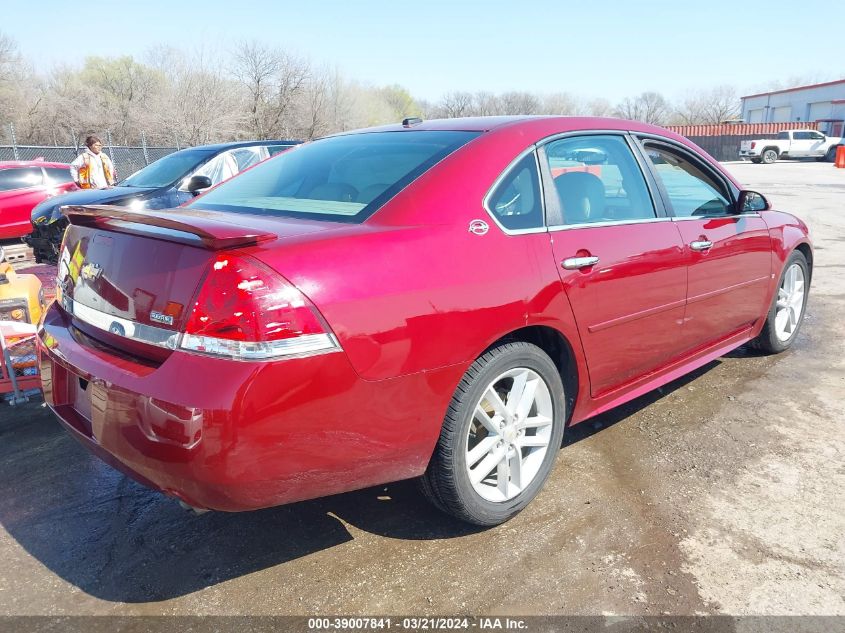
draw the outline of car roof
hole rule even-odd
[[[608,117],[545,115],[519,115],[514,116],[465,117],[461,118],[436,119],[412,123],[408,126],[398,123],[362,129],[341,133],[342,134],[390,131],[412,131],[416,130],[441,131],[491,132],[505,129],[546,130],[556,129],[560,132],[587,130],[622,130],[657,134],[672,138],[679,138],[676,134],[664,128],[637,121]]]
[[[38,160],[33,160],[31,161],[0,161],[0,169],[19,167],[39,167],[60,168],[69,169],[70,165],[66,163],[61,163]]]

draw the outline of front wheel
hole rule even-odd
[[[749,346],[768,353],[780,353],[792,345],[803,321],[809,289],[809,268],[805,257],[800,251],[793,251],[785,263],[776,294],[760,335],[750,342]]]
[[[426,472],[421,479],[421,489],[436,506],[462,520],[482,526],[492,526],[505,522],[523,509],[538,494],[551,470],[561,445],[566,417],[564,392],[560,374],[551,359],[537,346],[523,342],[511,342],[494,347],[474,362],[467,371],[456,389],[443,424],[439,440]]]
[[[836,154],[837,147],[833,146],[828,149],[823,159],[825,162],[834,163]]]

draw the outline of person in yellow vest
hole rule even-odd
[[[115,171],[111,159],[102,152],[102,141],[96,135],[89,135],[85,141],[86,149],[71,163],[70,173],[77,186],[83,189],[105,189],[115,185]]]

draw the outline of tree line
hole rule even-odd
[[[402,85],[371,86],[346,77],[335,67],[314,65],[308,59],[259,41],[240,41],[227,50],[156,48],[139,61],[131,56],[86,58],[80,66],[64,65],[42,74],[23,58],[15,41],[0,31],[0,127],[13,123],[18,143],[61,145],[78,143],[87,133],[109,131],[113,145],[137,145],[143,132],[148,145],[195,145],[227,140],[277,138],[310,139],[345,130],[399,121],[406,117],[438,118],[482,115],[545,114],[611,116],[640,120],[658,125],[713,123],[738,118],[740,104],[735,87],[724,85],[697,90],[673,102],[653,90],[612,103],[605,98],[586,98],[567,92],[544,94],[514,91],[500,93],[452,91],[434,102],[416,98]]]

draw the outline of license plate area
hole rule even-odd
[[[71,374],[69,384],[70,390],[72,391],[70,401],[75,412],[87,422],[87,426],[90,428],[92,418],[91,393],[91,383],[79,376]]]

